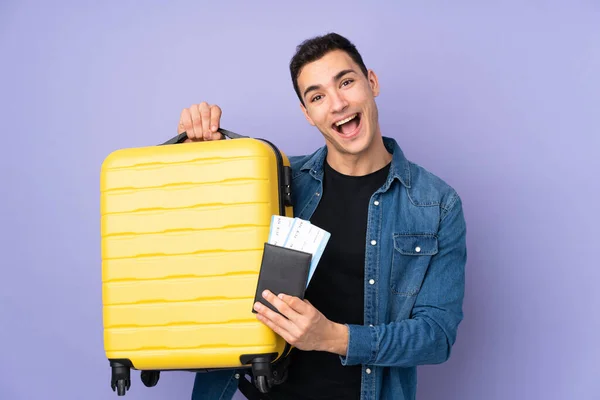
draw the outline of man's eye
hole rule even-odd
[[[313,101],[311,102],[318,101],[322,96],[320,95],[316,95],[318,96],[313,97],[311,101]]]
[[[348,80],[343,81],[342,85],[347,86],[347,84],[349,84],[353,82],[353,80],[352,79],[348,79]]]

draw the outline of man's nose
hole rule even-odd
[[[337,113],[344,111],[348,106],[348,102],[343,95],[339,94],[338,92],[335,92],[330,95],[332,108],[332,112]]]

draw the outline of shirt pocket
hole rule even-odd
[[[391,276],[391,290],[393,294],[401,296],[416,296],[419,292],[423,280],[431,259],[438,251],[438,241],[436,236],[432,234],[397,234],[393,235],[394,248],[392,257]]]

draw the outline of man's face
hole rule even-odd
[[[368,77],[363,74],[359,67],[348,54],[339,50],[328,53],[320,59],[304,66],[298,78],[298,85],[305,104],[301,107],[309,123],[318,128],[328,142],[329,151],[338,153],[334,156],[359,155],[367,153],[371,146],[374,137],[379,133],[377,108],[375,102],[375,98],[379,93],[377,77],[371,70]]]

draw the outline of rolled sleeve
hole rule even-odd
[[[345,356],[340,356],[340,358],[342,365],[355,365],[372,363],[377,357],[379,345],[379,336],[376,328],[372,326],[351,325],[347,324],[349,336],[348,341],[347,351]]]

